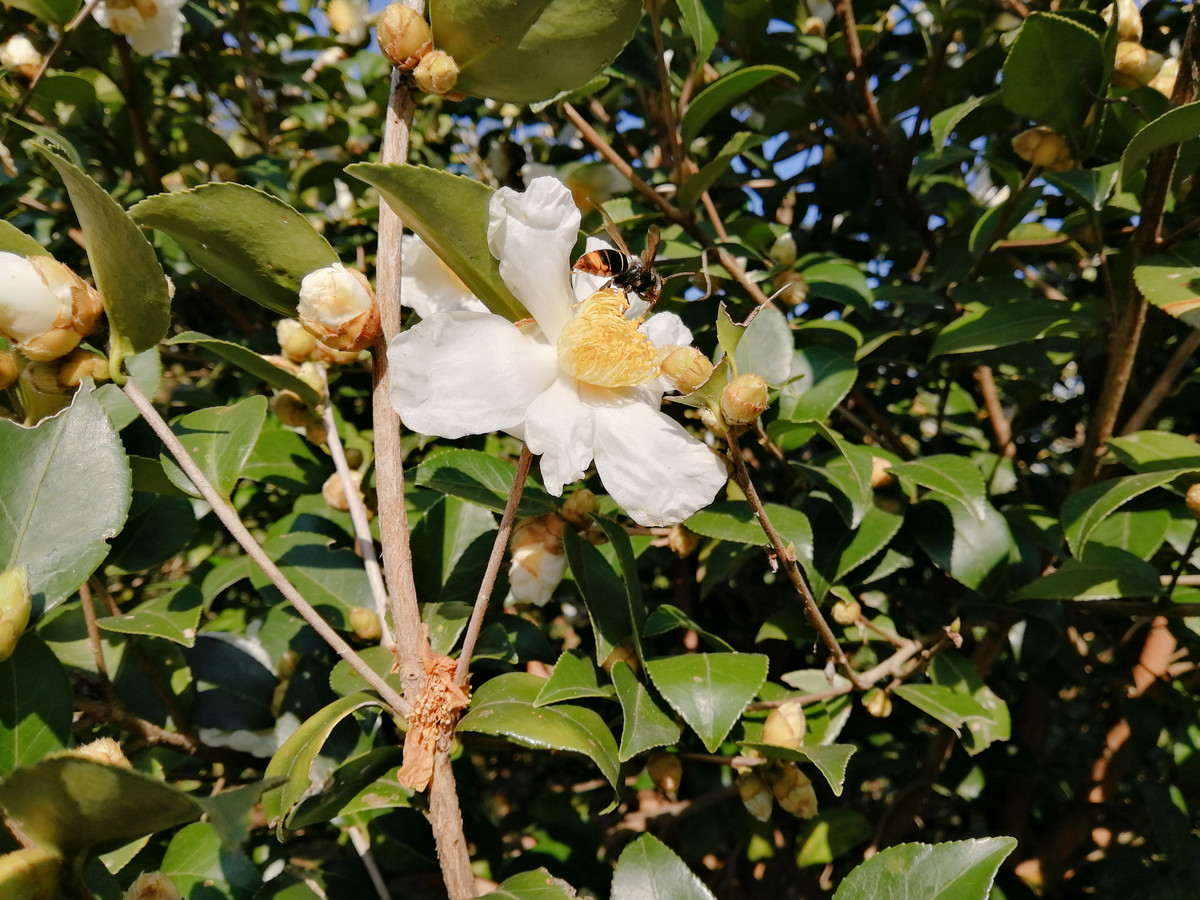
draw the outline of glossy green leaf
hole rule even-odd
[[[623,727],[618,756],[623,763],[647,750],[657,747],[673,745],[681,735],[681,727],[660,708],[649,692],[624,661],[618,661],[613,665],[611,673],[623,714]]]
[[[1176,469],[1200,468],[1200,444],[1187,436],[1159,431],[1141,431],[1108,440],[1108,445],[1121,462],[1136,472],[1155,472]]]
[[[646,614],[639,573],[630,538],[623,527],[611,518],[597,516],[592,519],[601,528],[608,540],[610,552],[604,554],[615,567],[621,588],[620,601],[630,626],[634,650],[639,660],[642,656],[641,634]]]
[[[734,647],[721,637],[705,629],[680,609],[670,604],[661,604],[647,617],[642,629],[643,636],[648,637],[664,634],[677,629],[682,629],[696,632],[709,646],[718,651],[734,652]]]
[[[942,653],[934,658],[929,669],[930,678],[935,686],[948,687],[961,695],[970,696],[979,706],[979,710],[968,714],[962,722],[968,732],[962,736],[964,746],[970,755],[976,755],[996,741],[1007,741],[1011,735],[1011,721],[1007,704],[984,683],[973,660],[959,653]]]
[[[195,331],[188,331],[174,336],[165,342],[169,345],[190,344],[201,347],[218,357],[259,378],[273,387],[294,392],[309,405],[315,407],[321,400],[320,396],[309,384],[283,368],[272,363],[257,353],[242,345],[208,336]]]
[[[1129,190],[1131,179],[1137,174],[1145,170],[1145,161],[1152,153],[1167,146],[1195,138],[1200,132],[1200,100],[1172,108],[1149,123],[1137,133],[1125,148],[1120,161],[1119,177],[1122,188]]]
[[[1069,496],[1064,504],[1062,518],[1064,532],[1072,554],[1078,558],[1095,530],[1110,515],[1125,504],[1147,492],[1170,482],[1180,475],[1194,473],[1198,469],[1167,469],[1125,477],[1091,485]]]
[[[504,880],[497,889],[484,895],[480,900],[574,900],[575,892],[567,883],[551,875],[544,868],[520,873]]]
[[[770,385],[783,384],[792,374],[794,347],[794,337],[785,315],[771,303],[760,307],[747,326],[738,344],[734,357],[738,374],[753,373],[757,374]]]
[[[441,603],[456,602],[473,604],[494,543],[497,527],[494,515],[479,506],[451,496],[440,500],[427,509],[420,522],[413,528],[411,542],[414,561],[414,577],[418,594],[424,601]]]
[[[168,845],[159,870],[170,879],[182,896],[191,900],[245,900],[262,885],[261,875],[247,857],[222,845],[220,833],[211,823],[199,822],[190,825],[175,834]]]
[[[609,697],[612,689],[600,686],[596,666],[583,654],[576,652],[564,652],[559,658],[534,703],[535,708],[565,701],[595,697]]]
[[[1018,844],[1012,837],[990,837],[981,839],[935,844],[900,844],[883,850],[854,869],[843,881],[834,895],[834,900],[908,900],[915,897],[961,900],[987,900],[999,866]]]
[[[640,0],[532,0],[515,10],[510,0],[430,0],[430,20],[439,48],[454,57],[461,69],[454,90],[469,95],[522,104],[546,99],[582,86],[612,62],[632,37],[642,13]]]
[[[631,616],[630,589],[596,547],[584,541],[571,528],[563,531],[564,548],[572,574],[586,606],[592,624],[596,647],[596,663],[603,665],[615,648],[623,644],[640,647],[640,634],[635,638],[635,626]]]
[[[840,458],[834,457],[820,466],[792,462],[795,468],[813,477],[829,488],[830,499],[850,528],[858,528],[872,504],[871,478],[874,466],[874,455],[868,447],[850,443],[824,424],[815,421],[807,423],[837,449]]]
[[[347,167],[347,173],[377,188],[387,203],[404,221],[492,312],[516,322],[530,315],[500,278],[498,263],[489,250],[486,238],[488,223],[488,206],[493,190],[482,183],[444,171],[421,166],[358,163]]]
[[[103,617],[97,620],[98,626],[112,632],[158,637],[189,647],[193,646],[197,627],[204,603],[202,592],[193,585],[182,585],[151,599],[120,615]]]
[[[0,784],[0,802],[9,817],[16,821],[23,833],[43,847],[55,850],[72,863],[81,863],[86,855],[113,849],[141,836],[196,819],[203,813],[198,803],[185,793],[157,779],[129,770],[70,755],[50,756],[33,765],[13,771]]]
[[[590,709],[568,704],[540,707],[534,705],[546,680],[526,673],[508,673],[489,680],[476,691],[467,714],[459,723],[459,730],[501,736],[526,747],[576,752],[592,760],[615,789],[618,783],[619,766],[617,745],[603,719]]]
[[[348,627],[349,609],[360,606],[374,609],[374,599],[360,558],[352,550],[329,547],[327,539],[313,533],[297,533],[268,540],[262,546],[285,576],[334,628]],[[258,568],[251,571],[251,582],[257,591],[270,602],[284,602],[278,591]]]
[[[24,10],[40,19],[60,25],[64,25],[71,21],[81,4],[81,0],[8,0],[8,5]]]
[[[1154,597],[1161,593],[1162,589],[1157,568],[1133,555],[1114,548],[1108,548],[1102,553],[1087,555],[1087,562],[1071,559],[1066,560],[1059,569],[1028,584],[1019,591],[1016,599],[1072,599],[1079,600]]]
[[[835,585],[845,576],[883,551],[903,524],[904,516],[891,512],[872,504],[866,510],[857,527],[823,552],[819,546],[816,551],[814,564],[816,571],[811,579],[812,590],[818,601],[822,600],[831,586]]]
[[[1033,341],[1060,334],[1075,334],[1098,325],[1095,317],[1089,314],[1081,304],[1042,298],[1030,299],[1012,297],[993,303],[972,302],[965,304],[963,315],[944,326],[936,337],[930,350],[930,357],[951,354],[974,353]]]
[[[266,792],[263,797],[263,807],[269,821],[276,822],[281,836],[288,823],[292,813],[312,786],[312,767],[334,728],[344,719],[360,709],[383,705],[377,698],[367,693],[355,693],[341,698],[326,706],[306,721],[288,738],[271,759],[265,771],[266,778],[281,778],[286,780],[281,785]]]
[[[715,900],[714,896],[699,878],[691,872],[682,860],[657,838],[646,833],[628,844],[619,856],[614,872],[611,897],[615,900],[660,900],[665,897],[674,900]]]
[[[962,505],[981,521],[986,517],[989,504],[982,475],[976,466],[967,458],[950,454],[936,454],[911,461],[891,465],[890,470],[899,479],[944,495]]]
[[[806,281],[810,295],[824,298],[864,314],[870,314],[874,296],[866,277],[860,268],[852,263],[839,257],[824,255],[818,255],[812,258],[807,257],[797,264],[797,270]]]
[[[466,628],[473,608],[473,604],[460,601],[421,602],[422,622],[428,627],[428,636],[433,652],[442,655],[448,655],[456,645],[459,637]]]
[[[65,184],[84,236],[93,278],[106,312],[114,346],[121,348],[121,357],[136,354],[155,346],[164,336],[170,324],[170,300],[165,276],[152,246],[131,218],[108,193],[77,167],[52,153],[44,150],[43,155],[55,168]]]
[[[400,785],[397,778],[398,770],[402,764],[403,746],[393,745],[373,749],[341,765],[322,781],[320,793],[306,796],[289,820],[290,828],[299,829],[327,822],[335,816],[353,816],[361,813],[408,807],[415,792]]]
[[[416,467],[415,484],[463,499],[498,512],[503,511],[514,480],[515,466],[480,451],[457,449],[448,449],[430,454]],[[531,482],[526,482],[519,508],[519,514],[523,516],[541,515],[556,509],[556,503],[543,489]]]
[[[225,849],[234,850],[243,844],[256,825],[255,820],[263,793],[275,785],[275,779],[251,783],[223,791],[215,795],[196,797],[197,802],[204,810],[208,822],[215,828]]]
[[[66,748],[70,740],[73,706],[72,689],[64,666],[37,635],[26,633],[19,641],[13,655],[0,664],[0,774],[6,774],[19,767],[33,764],[46,755]]]
[[[795,422],[810,420],[825,421],[854,385],[858,372],[854,360],[834,350],[822,347],[812,347],[795,351],[789,382],[781,389],[779,399],[779,414],[781,418]]]
[[[700,737],[709,752],[715,752],[765,681],[767,669],[767,656],[753,654],[725,653],[701,653],[645,661],[645,668],[658,692]]]
[[[339,261],[335,251],[302,214],[269,193],[244,185],[233,183],[209,183],[190,190],[159,194],[139,202],[129,213],[139,223],[170,235],[196,264],[218,280],[266,308],[285,316],[295,316],[301,279],[310,272]]]
[[[758,147],[766,140],[766,136],[745,132],[738,132],[722,145],[714,156],[684,182],[677,195],[677,205],[683,210],[691,210],[700,202],[702,194],[729,172],[736,157],[748,150]]]
[[[186,414],[172,422],[172,430],[220,496],[229,497],[258,439],[266,416],[267,400],[262,396],[253,396],[226,407],[213,407]],[[200,493],[165,450],[161,456],[164,470],[171,481],[182,490],[197,497]]]
[[[692,99],[681,122],[681,139],[685,146],[701,135],[709,121],[718,114],[733,107],[747,94],[766,82],[776,78],[786,78],[794,82],[799,80],[797,74],[788,69],[774,65],[758,65],[739,69],[719,79],[707,87]],[[695,23],[688,28],[694,39],[698,37],[697,29],[701,29],[705,11],[702,0],[685,0],[680,5],[686,23]],[[697,49],[701,45],[697,39]]]
[[[1118,177],[1118,165],[1114,163],[1089,169],[1075,169],[1059,172],[1044,172],[1041,177],[1085,208],[1098,212],[1103,209],[1117,187]]]
[[[296,493],[318,493],[333,469],[332,461],[302,436],[289,429],[268,424],[263,429],[241,471],[242,478],[276,485]]]
[[[841,857],[874,835],[874,825],[870,819],[859,811],[845,807],[836,807],[821,812],[815,817],[804,823],[796,839],[796,863],[798,867],[826,865]]]
[[[1200,239],[1173,246],[1163,252],[1143,255],[1134,270],[1134,278],[1138,288],[1147,301],[1193,328],[1200,327]],[[1200,107],[1199,103],[1191,105]]]
[[[162,379],[162,364],[157,346],[124,359],[125,370],[136,382],[146,396],[151,397],[157,395]],[[136,408],[128,399],[121,388],[111,382],[98,386],[93,395],[105,410],[114,428],[120,431],[141,417]]]
[[[740,746],[751,749],[768,758],[788,760],[799,763],[810,763],[818,769],[836,796],[840,796],[843,789],[846,771],[850,757],[855,753],[856,747],[848,744],[806,745],[795,748],[788,748],[777,745],[753,742],[743,742]]]
[[[399,692],[403,692],[398,674],[390,671],[395,661],[395,655],[389,650],[379,644],[358,649],[357,655],[369,668],[387,681]],[[330,672],[329,683],[332,690],[342,697],[371,689],[360,674],[345,660],[339,660]],[[434,652],[443,652],[435,648]]]
[[[0,219],[0,252],[7,252],[27,257],[49,255],[45,248],[37,241],[4,219]]]
[[[970,507],[944,495],[935,494],[918,506],[917,541],[935,563],[959,582],[975,590],[984,589],[1008,560],[1013,543],[1007,522],[1003,516],[989,504],[982,505],[982,519]],[[949,520],[921,520],[920,515],[930,504],[936,504],[949,512]]]
[[[70,408],[30,429],[0,417],[0,471],[0,571],[26,566],[36,615],[53,608],[78,588],[108,554],[108,543],[124,525],[131,498],[131,475],[125,452],[103,409],[91,394],[90,381],[78,390]]]
[[[1170,510],[1163,508],[1120,511],[1109,515],[1094,531],[1085,545],[1086,553],[1102,553],[1110,547],[1126,551],[1141,559],[1149,561],[1162,546],[1174,523]]]
[[[1001,99],[998,91],[978,97],[972,97],[963,102],[936,113],[930,120],[930,136],[933,149],[936,155],[941,155],[948,140],[959,124],[978,109],[993,105]]]
[[[696,54],[695,65],[701,65],[706,63],[715,47],[723,24],[723,4],[718,0],[680,0],[678,6],[685,33],[690,36],[695,46]]]

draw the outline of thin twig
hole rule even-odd
[[[390,893],[381,871],[374,857],[369,837],[366,833],[364,828],[356,825],[350,825],[347,830],[351,842],[363,863],[374,888],[380,900],[392,900]]]
[[[516,469],[513,482],[478,594],[474,606],[455,671],[455,683],[461,687],[468,679],[470,661],[496,580],[532,460],[532,454],[526,445],[522,450]]]
[[[1138,406],[1120,430],[1119,434],[1126,435],[1142,429],[1164,398],[1170,393],[1176,381],[1194,352],[1200,347],[1200,329],[1193,329],[1177,346],[1172,356]]]
[[[984,401],[985,408],[997,442],[1001,449],[1002,457],[1011,459],[1015,456],[1016,448],[1012,440],[1011,426],[1001,407],[992,371],[989,366],[978,366],[975,371],[974,375]]]
[[[682,145],[678,129],[674,98],[672,94],[670,76],[667,64],[661,26],[661,0],[645,0],[645,6],[649,14],[654,43],[660,88],[663,117],[663,128],[667,133],[676,180],[682,182],[684,174],[684,163],[686,150]]]
[[[90,589],[87,582],[81,584],[78,591],[80,595],[89,645],[97,671],[103,681],[107,682],[109,679],[94,608]]]
[[[43,59],[40,66],[33,76],[14,109],[7,116],[9,122],[18,120],[26,108],[40,82],[50,67],[54,59],[65,46],[68,37],[75,28],[89,16],[94,8],[99,5],[100,0],[89,0],[64,28],[52,48]],[[0,141],[7,137],[8,125],[0,134]]]
[[[156,434],[232,536],[272,583],[329,646],[343,659],[401,716],[406,715],[409,705],[381,676],[374,672],[317,612],[283,574],[252,536],[226,498],[219,494],[196,464],[186,449],[142,391],[133,377],[129,377],[123,389],[142,417]]]

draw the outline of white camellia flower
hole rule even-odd
[[[401,303],[417,312],[425,320],[438,313],[462,310],[487,314],[487,308],[421,238],[413,234],[405,234],[402,239]]]
[[[27,257],[0,250],[0,332],[15,343],[25,356],[35,360],[46,361],[59,358],[74,349],[81,337],[91,330],[102,309],[99,295],[68,268],[49,256]]]
[[[13,35],[0,48],[0,66],[7,68],[19,70],[28,77],[32,77],[41,65],[42,58],[31,41],[23,35]]]
[[[530,603],[539,607],[547,604],[564,576],[567,564],[562,541],[563,519],[554,513],[521,520],[514,526],[510,543],[511,559],[509,571],[510,597],[514,603]]]
[[[361,44],[367,37],[369,21],[369,8],[367,0],[331,0],[327,8],[327,12],[331,27],[341,42],[351,44]]]
[[[602,290],[577,304],[570,278],[570,257],[581,219],[567,188],[553,178],[537,178],[523,194],[504,188],[490,200],[488,241],[504,282],[534,317],[517,325],[491,313],[456,311],[435,314],[393,339],[389,349],[393,404],[407,425],[421,433],[449,438],[501,430],[523,439],[532,453],[539,455],[542,481],[551,494],[560,495],[565,485],[582,478],[593,460],[605,488],[635,521],[645,525],[676,524],[709,503],[726,481],[725,465],[716,455],[658,408],[669,385],[659,375],[659,359],[667,348],[690,344],[691,334],[675,314],[659,313],[643,323],[626,317],[626,299],[620,291]]]
[[[183,29],[184,18],[182,9],[187,0],[103,0],[92,12],[99,25],[117,34],[126,36],[135,52],[148,56],[162,50],[173,56],[179,52]]]

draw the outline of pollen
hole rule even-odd
[[[594,293],[578,305],[575,317],[564,326],[557,341],[557,351],[560,368],[580,381],[594,386],[614,388],[635,386],[650,381],[659,375],[658,354],[648,338],[638,330],[641,320],[625,318],[629,303],[624,291],[605,288]]]

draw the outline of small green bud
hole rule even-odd
[[[748,373],[736,378],[727,385],[722,392],[720,401],[721,413],[726,422],[735,425],[744,425],[752,423],[769,408],[768,388],[766,383],[758,374]]]
[[[391,3],[380,13],[376,27],[379,49],[397,68],[409,70],[413,69],[424,55],[432,49],[433,37],[429,25],[420,14],[401,3]]]

